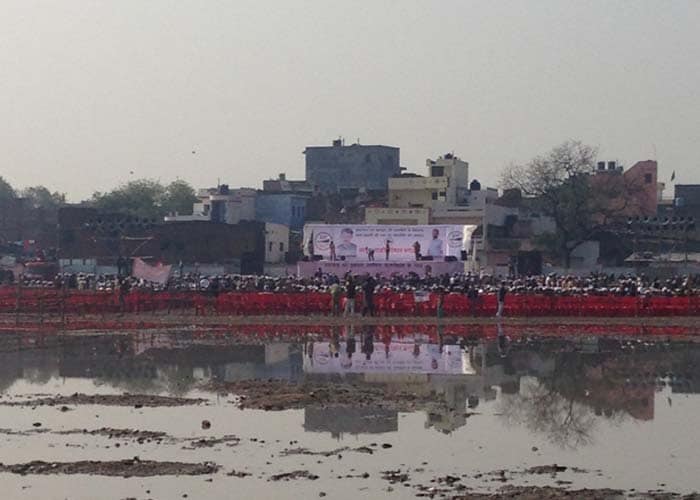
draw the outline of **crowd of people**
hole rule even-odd
[[[146,290],[153,291],[180,291],[203,292],[214,294],[233,291],[285,293],[323,292],[354,299],[355,294],[371,290],[377,294],[383,291],[404,292],[427,292],[460,293],[472,296],[503,293],[514,294],[624,296],[683,296],[700,294],[700,275],[677,276],[669,279],[661,279],[641,274],[637,275],[591,274],[587,276],[563,275],[552,274],[547,275],[511,277],[496,276],[480,273],[464,273],[449,275],[423,277],[413,274],[406,276],[393,275],[389,277],[362,275],[337,276],[319,271],[312,277],[285,276],[281,277],[232,274],[213,276],[191,273],[175,274],[164,285],[137,278],[83,273],[61,274],[51,280],[23,277],[21,286],[28,288],[53,288],[75,290],[114,291]]]

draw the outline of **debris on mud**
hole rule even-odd
[[[67,462],[53,462],[35,461],[11,465],[0,464],[0,472],[6,472],[23,475],[72,475],[79,474],[122,477],[145,477],[171,475],[201,475],[214,474],[219,470],[219,466],[211,462],[199,463],[165,462],[141,460],[137,457],[130,459],[118,461],[89,461]]]
[[[234,435],[227,435],[220,438],[202,438],[191,440],[187,446],[183,447],[183,449],[189,449],[210,448],[220,444],[224,444],[229,447],[237,446],[240,443],[241,439]]]
[[[111,439],[132,439],[139,442],[154,441],[160,442],[164,440],[173,438],[164,432],[158,431],[150,431],[131,429],[123,429],[103,427],[95,430],[79,429],[55,432],[56,434],[63,435],[67,435],[80,434],[94,436],[102,436]]]
[[[567,471],[568,467],[555,464],[548,465],[534,466],[529,468],[524,471],[524,473],[529,474],[551,474],[555,475],[558,473]]]
[[[316,480],[320,477],[316,475],[304,470],[295,471],[273,475],[267,481],[286,481],[300,479]]]
[[[0,402],[0,405],[11,406],[47,406],[70,405],[91,405],[114,406],[167,407],[194,405],[202,404],[207,402],[207,400],[198,398],[187,398],[163,396],[130,394],[114,395],[91,395],[76,393],[69,396],[57,396],[41,398],[26,401]]]
[[[552,487],[516,486],[505,486],[495,493],[475,493],[471,492],[453,497],[453,500],[492,500],[499,499],[520,500],[616,500],[624,496],[624,492],[620,490],[606,489],[592,489],[570,490]]]
[[[404,483],[409,480],[409,475],[401,470],[388,470],[381,472],[382,476],[382,479],[389,481],[391,484]]]
[[[247,472],[233,470],[225,475],[232,477],[244,478],[250,476],[252,476],[252,474]]]
[[[375,452],[371,448],[364,446],[355,448],[345,447],[327,451],[313,451],[306,448],[300,448],[284,449],[280,454],[281,457],[297,455],[320,456],[329,457],[339,455],[346,452],[352,452],[369,454],[373,454]]]
[[[446,404],[435,398],[433,394],[419,394],[399,389],[389,391],[385,388],[359,383],[328,384],[306,381],[301,384],[284,380],[246,380],[233,382],[215,383],[207,387],[220,393],[230,394],[238,396],[236,403],[241,409],[260,409],[270,411],[324,406],[373,407],[400,411],[435,410],[443,408]]]

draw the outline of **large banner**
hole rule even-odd
[[[348,353],[346,341],[341,341],[338,347],[337,357],[331,352],[329,342],[319,342],[307,347],[308,353],[304,356],[303,371],[307,373],[348,373],[419,374],[446,374],[459,375],[476,373],[469,362],[469,356],[457,345],[446,345],[441,347],[436,344],[391,343],[388,347],[378,341],[371,344],[371,352],[359,336],[356,341],[356,348],[358,352]]]
[[[159,264],[154,266],[151,265],[139,258],[134,258],[132,268],[132,276],[147,281],[165,285],[170,275],[171,269],[172,266]]]
[[[307,224],[304,228],[304,252],[306,256],[319,255],[326,260],[366,261],[416,261],[416,254],[431,257],[435,260],[443,260],[447,255],[459,259],[463,250],[469,251],[472,233],[477,227],[473,225],[342,225]]]

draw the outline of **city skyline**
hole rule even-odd
[[[499,172],[511,162],[526,161],[571,138],[600,147],[601,159],[617,160],[627,167],[639,160],[658,159],[661,181],[668,182],[674,170],[677,183],[693,182],[698,163],[694,156],[700,112],[700,67],[694,62],[700,43],[693,30],[700,18],[700,4],[689,2],[589,2],[585,3],[467,2],[374,2],[358,6],[339,2],[246,2],[171,3],[158,0],[151,2],[90,3],[7,2],[0,22],[6,41],[0,48],[5,77],[0,83],[0,107],[5,118],[0,128],[6,147],[0,174],[16,188],[39,184],[65,193],[76,202],[135,178],[184,179],[197,188],[216,184],[217,178],[234,186],[256,186],[284,171],[291,180],[304,178],[304,146],[327,145],[340,135],[349,143],[382,144],[401,148],[401,165],[412,172],[424,173],[426,159],[452,152],[470,163],[470,175],[489,187],[497,184]]]

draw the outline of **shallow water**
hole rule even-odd
[[[0,406],[0,462],[7,464],[35,461],[120,460],[137,456],[144,460],[218,463],[222,470],[210,476],[118,478],[84,475],[27,476],[0,474],[6,498],[71,499],[114,498],[256,498],[315,498],[324,492],[328,498],[410,498],[432,486],[451,496],[456,490],[431,481],[447,475],[460,476],[460,484],[479,491],[495,491],[505,484],[550,485],[688,493],[700,489],[698,472],[700,413],[700,344],[655,339],[639,341],[606,337],[536,337],[479,339],[421,333],[394,335],[367,328],[356,330],[340,329],[328,338],[311,332],[273,342],[229,336],[151,334],[44,337],[5,335],[0,340],[0,403],[13,403],[56,394],[156,394],[206,398],[206,405],[147,408],[128,406],[68,405],[67,412],[51,406]],[[377,406],[315,406],[283,411],[238,410],[235,397],[206,390],[212,382],[274,379],[336,384],[349,380],[356,384],[425,395],[442,404],[405,413]],[[61,431],[106,428],[164,431],[171,437],[160,443]],[[193,440],[231,435],[241,439],[205,448],[192,447]],[[569,468],[557,474],[524,474],[523,469],[555,463]],[[319,478],[271,481],[272,474],[304,470]],[[349,448],[331,455],[285,455],[285,450],[297,448],[318,452]],[[382,477],[387,469],[409,474],[407,480],[394,484]],[[247,478],[226,476],[233,470],[251,473]],[[202,420],[211,421],[211,429],[202,430]]]

